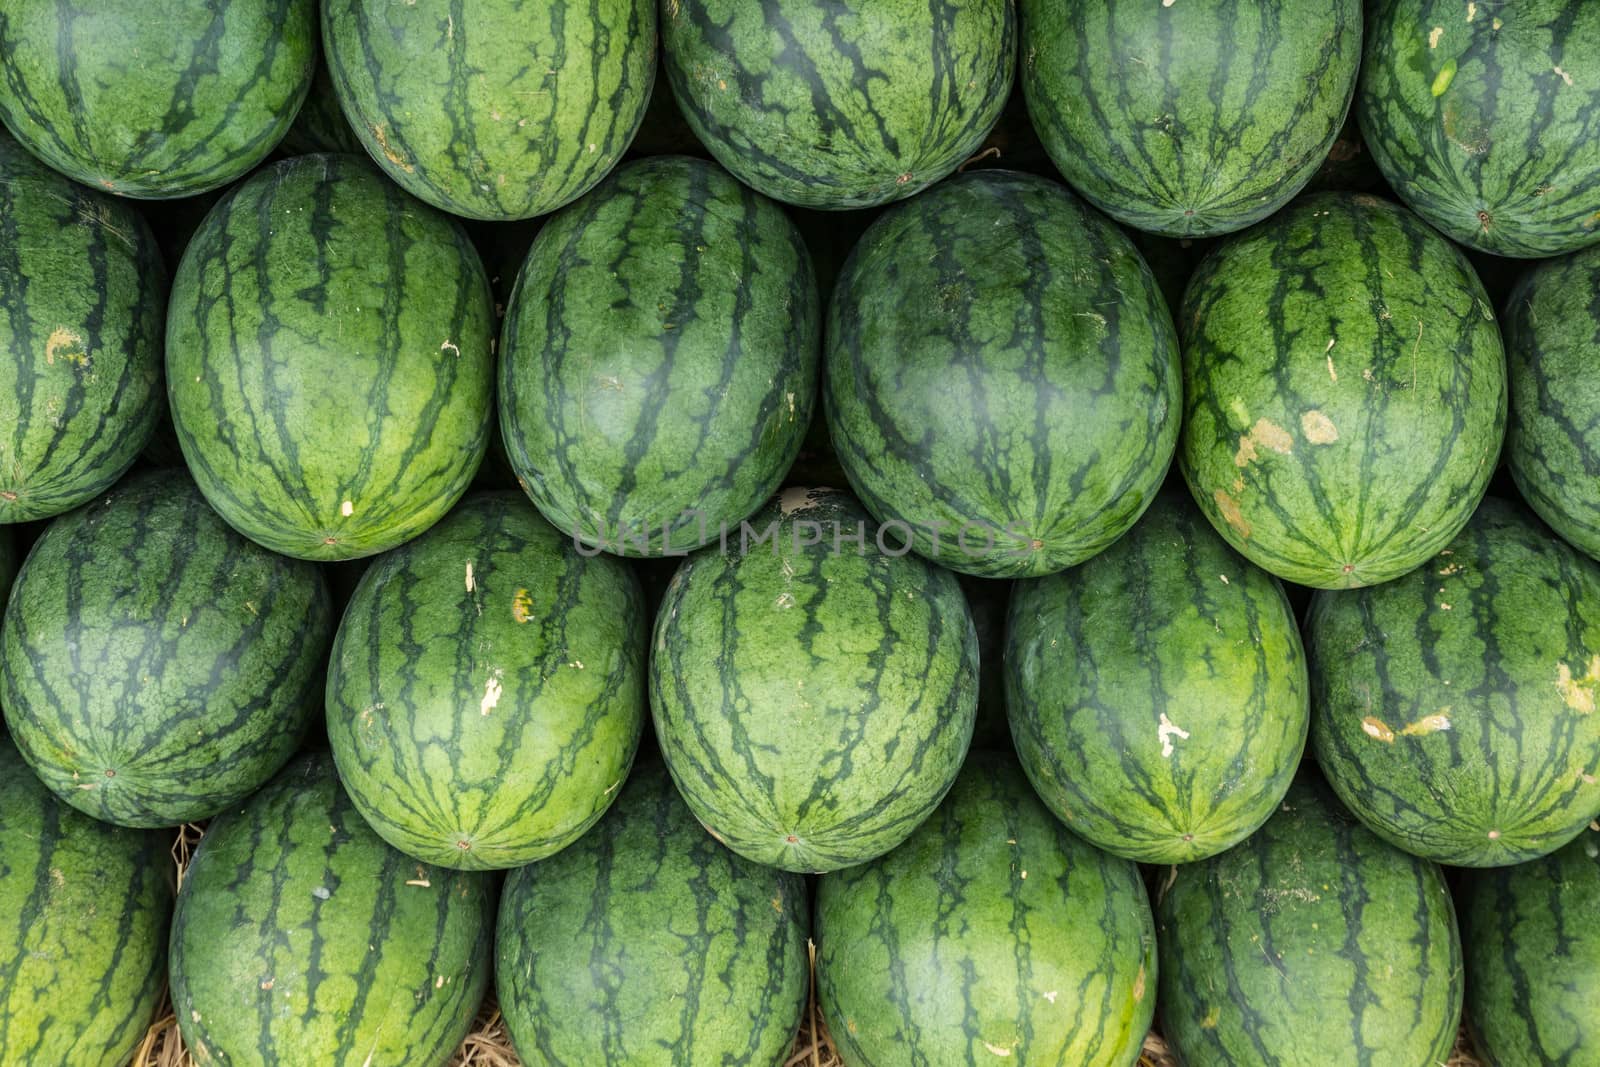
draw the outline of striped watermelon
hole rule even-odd
[[[1505,868],[1471,872],[1459,891],[1467,968],[1467,1021],[1478,1049],[1491,1067],[1543,1064],[1593,1067],[1600,1044],[1600,1026],[1593,1009],[1600,996],[1600,928],[1593,919],[1600,911],[1600,829],[1590,827],[1561,849],[1540,860]]]
[[[976,753],[937,812],[903,844],[879,860],[823,876],[817,890],[817,995],[831,1031],[850,1066],[997,1064],[1131,1067],[1138,1058],[1155,1006],[1157,960],[1150,907],[1136,866],[1102,853],[1071,834],[1045,810],[1008,757]]]
[[[1534,266],[1520,281],[1507,303],[1504,327],[1510,386],[1510,412],[1507,442],[1507,462],[1518,489],[1534,510],[1572,545],[1600,560],[1600,409],[1600,382],[1593,373],[1597,338],[1600,334],[1600,247]]]
[[[299,757],[247,804],[213,821],[192,858],[174,912],[170,958],[172,1002],[185,1045],[200,1064],[403,1064],[412,1067],[443,1067],[466,1034],[488,982],[494,902],[491,876],[421,865],[386,845],[365,823],[339,787],[333,763],[324,754]]]
[[[737,177],[766,195],[801,206],[838,210],[868,207],[911,196],[951,173],[978,148],[1002,110],[1013,83],[1017,30],[1013,0],[828,0],[665,0],[662,21],[665,70],[679,105],[698,139]]]
[[[17,579],[0,631],[0,704],[15,743],[46,785],[65,802],[107,822],[140,827],[171,826],[212,816],[255,790],[291,756],[316,708],[332,621],[327,589],[314,567],[271,554],[235,533],[219,519],[181,471],[136,474],[98,502],[57,519],[36,543]]]
[[[78,186],[39,164],[12,138],[0,130],[0,348],[9,358],[0,359],[0,524],[50,517],[82,504],[110,486],[130,466],[150,438],[163,407],[161,390],[162,326],[167,292],[166,273],[153,234],[131,205]]]
[[[1572,251],[1600,239],[1600,72],[1589,61],[1600,49],[1600,6],[1589,0],[1519,0],[1515,3],[1462,3],[1458,0],[1375,0],[1371,8],[1357,108],[1367,143],[1393,188],[1420,216],[1458,242],[1502,256],[1541,257]]]
[[[502,895],[497,935],[496,986],[501,1009],[522,1063],[530,1067],[590,1064],[777,1067],[789,1051],[806,1002],[809,980],[806,945],[810,930],[809,892],[803,878],[746,861],[718,845],[697,825],[663,768],[655,764],[638,769],[613,810],[584,839],[550,859],[511,873]]]
[[[1178,435],[1179,363],[1171,317],[1150,271],[1127,237],[1056,182],[1011,172],[983,171],[961,176],[881,216],[857,245],[841,275],[829,311],[824,397],[832,438],[851,484],[878,520],[913,535],[917,552],[951,569],[989,577],[1043,575],[1083,561],[1122,535],[1148,506],[1168,469]]]
[[[371,563],[346,608],[332,654],[327,684],[327,730],[343,784],[372,827],[396,849],[433,865],[474,869],[520,866],[555,853],[582,834],[609,806],[631,763],[645,717],[646,620],[639,583],[623,561],[580,554],[567,538],[544,522],[519,492],[473,494],[428,533]]]
[[[1341,799],[1379,835],[1415,855],[1461,866],[1493,866],[1526,861],[1562,846],[1600,812],[1600,588],[1600,564],[1568,547],[1519,507],[1490,497],[1458,537],[1414,573],[1370,590],[1320,594],[1309,611],[1307,644],[1312,664],[1313,740],[1318,760]]]
[[[1462,957],[1453,904],[1442,873],[1434,864],[1397,851],[1350,819],[1320,782],[1309,778],[1295,782],[1278,812],[1248,841],[1204,862],[1173,867],[1163,880],[1156,908],[1160,951],[1163,1034],[1185,1067],[1435,1067],[1445,1062],[1456,1036],[1462,1001]]]
[[[319,57],[306,99],[279,146],[280,153],[287,156],[321,153],[363,154],[366,150],[345,117],[325,59],[322,55],[319,42]]]
[[[1504,357],[1490,302],[1464,256],[1403,208],[1370,195],[1323,193],[1303,198],[1282,213],[1221,245],[1204,260],[1189,283],[1180,319],[1184,348],[1185,419],[1178,453],[1183,476],[1213,525],[1247,558],[1282,579],[1326,589],[1388,582],[1420,565],[1449,542],[1482,498],[1501,448],[1506,406]]]
[[[1269,817],[1294,777],[1306,740],[1309,716],[1306,662],[1293,612],[1278,581],[1235,554],[1183,498],[1167,495],[1121,540],[1080,567],[1019,585],[1013,600],[1004,661],[1012,732],[1022,765],[1048,808],[1083,838],[1114,854],[1152,863],[1189,863],[1230,848],[1253,832]]]
[[[166,941],[173,891],[173,869],[164,835],[107,826],[62,804],[44,788],[8,742],[0,738],[0,1063],[19,1065],[115,1065],[128,1063],[151,1021],[162,990],[166,966]]]
[[[775,204],[735,182],[713,163],[676,155],[630,162],[590,195],[550,220],[536,238],[509,302],[501,348],[499,405],[503,438],[521,483],[552,525],[585,544],[632,555],[684,554],[739,523],[769,498],[796,457],[815,403],[820,311],[811,262],[799,233]]]
[[[893,848],[932,812],[957,775],[973,731],[978,667],[975,630],[955,576],[904,553],[903,545],[881,532],[852,498],[833,490],[791,488],[728,536],[726,546],[711,545],[683,561],[657,613],[650,670],[651,701],[658,740],[670,771],[695,816],[732,850],[752,860],[791,871],[826,871],[864,862]]]
[[[1117,220],[1144,230],[1179,236],[1225,234],[1270,216],[1304,186],[1323,164],[1346,116],[1355,89],[1362,30],[1361,0],[1195,0],[1160,4],[1122,0],[1022,0],[1022,86],[1030,114],[1049,155],[1074,188]]]
[[[293,121],[314,75],[314,0],[100,0],[78,4],[23,0],[0,5],[0,121],[46,163],[81,183],[126,196],[142,198],[185,197],[223,186],[246,173],[270,153]]]
[[[470,218],[497,220],[522,219],[554,211],[594,186],[621,159],[642,119],[655,76],[657,45],[656,0],[549,0],[535,5],[495,0],[445,5],[380,3],[373,0],[324,0],[320,10],[328,65],[346,114],[370,156],[403,188],[433,206]]]
[[[285,160],[243,183],[213,210],[192,240],[175,275],[167,330],[167,374],[173,421],[188,464],[207,499],[232,526],[276,552],[307,559],[345,559],[376,553],[412,538],[441,517],[467,488],[487,446],[491,403],[493,310],[486,277],[475,250],[459,226],[417,202],[353,157],[316,155]]]

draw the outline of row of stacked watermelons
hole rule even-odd
[[[491,983],[526,1064],[781,1064],[811,984],[846,1065],[1131,1065],[1154,1016],[1183,1064],[1423,1067],[1447,1056],[1463,1010],[1488,1063],[1600,1065],[1600,714],[1600,4],[1583,0],[1216,0],[322,0],[4,0],[0,24],[0,424],[0,705],[0,1064],[119,1065],[131,1058],[166,984],[190,1056],[216,1064],[443,1064],[461,1040]],[[178,890],[170,872],[171,827],[212,820]]]

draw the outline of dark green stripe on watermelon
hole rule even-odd
[[[1249,836],[1269,817],[1293,779],[1305,745],[1309,718],[1307,668],[1294,614],[1278,581],[1235,554],[1183,497],[1165,495],[1118,543],[1078,568],[1019,585],[1014,595],[1004,662],[1012,732],[1023,767],[1049,809],[1081,836],[1111,853],[1146,862],[1185,863],[1221,852]]]
[[[371,563],[345,612],[331,658],[327,687],[327,730],[343,783],[372,827],[393,846],[426,862],[458,868],[512,867],[543,859],[571,843],[604,813],[628,772],[644,722],[647,633],[642,591],[624,561],[581,554],[568,538],[547,524],[519,492],[471,495],[433,530]]]
[[[869,863],[823,876],[817,896],[817,996],[846,1062],[853,1066],[1003,1064],[1133,1067],[1156,1006],[1155,934],[1145,889],[1134,865],[1101,852],[1074,836],[1044,809],[1008,756],[976,753],[936,813],[899,848]]]
[[[433,206],[472,218],[502,220],[527,218],[554,211],[591,188],[622,158],[643,117],[655,76],[657,49],[656,0],[547,0],[393,4],[354,0],[325,0],[320,9],[327,60],[346,114],[374,160],[402,187]]]
[[[47,518],[82,504],[113,484],[140,454],[164,408],[161,384],[163,319],[167,293],[166,273],[156,241],[140,215],[128,204],[81,187],[42,166],[8,135],[0,130],[0,524]]]
[[[494,901],[491,876],[422,865],[386,845],[365,823],[339,786],[333,763],[325,754],[300,757],[244,806],[212,822],[187,871],[173,918],[170,960],[173,1004],[185,1045],[201,1064],[403,1064],[409,1067],[443,1067],[466,1034],[488,982]]]
[[[1600,560],[1600,394],[1600,376],[1596,375],[1596,355],[1600,348],[1600,249],[1591,249],[1536,266],[1521,279],[1508,300],[1504,328],[1509,371],[1510,409],[1507,443],[1507,464],[1521,494],[1538,514],[1572,545]]]
[[[1312,663],[1313,741],[1319,762],[1339,795],[1375,832],[1407,851],[1445,863],[1482,867],[1521,862],[1551,852],[1576,835],[1600,810],[1600,565],[1567,546],[1518,506],[1491,497],[1450,545],[1410,575],[1368,590],[1318,594],[1308,615],[1307,645]]]
[[[1517,3],[1463,3],[1459,0],[1376,0],[1372,3],[1357,108],[1366,142],[1395,191],[1425,219],[1457,242],[1503,256],[1540,257],[1571,251],[1600,240],[1600,64],[1600,6],[1589,0],[1523,0]]]
[[[70,177],[92,187],[138,198],[186,197],[222,186],[246,173],[269,154],[292,123],[313,76],[315,20],[313,0],[95,0],[90,4],[30,0],[0,9],[0,120],[35,154]]]
[[[1161,4],[1120,0],[1022,0],[1022,87],[1035,125],[1051,157],[1071,184],[1095,205],[1130,226],[1171,235],[1215,235],[1236,230],[1271,215],[1301,189],[1323,163],[1350,107],[1361,55],[1362,0],[1186,0]]]
[[[1567,1067],[1591,1067],[1600,1061],[1600,1025],[1593,1010],[1600,997],[1600,927],[1594,920],[1600,912],[1600,830],[1590,827],[1561,849],[1537,861],[1467,875],[1459,892],[1467,968],[1467,1021],[1478,1050],[1490,1067],[1519,1067],[1524,1064],[1558,1064]]]
[[[832,490],[788,489],[718,545],[707,546],[681,564],[659,608],[652,643],[651,700],[658,740],[671,773],[696,817],[734,851],[754,861],[794,871],[826,871],[864,862],[893,848],[930,814],[953,782],[970,743],[975,711],[978,668],[976,634],[955,576],[910,555],[890,536],[880,548],[877,528],[852,497]]]
[[[745,861],[714,842],[694,820],[663,768],[652,764],[635,772],[612,811],[584,838],[555,857],[514,872],[506,882],[498,921],[496,983],[500,1006],[521,1059],[528,1067],[613,1064],[708,1065],[774,1067],[789,1053],[806,999],[809,981],[806,946],[810,930],[808,889],[802,877]]]
[[[1497,462],[1506,419],[1505,363],[1490,303],[1465,257],[1405,209],[1372,196],[1326,193],[1306,197],[1273,218],[1217,247],[1191,278],[1179,320],[1184,346],[1185,416],[1179,450],[1180,467],[1192,493],[1219,532],[1248,559],[1282,579],[1326,589],[1381,583],[1411,571],[1448,543],[1480,501]]]
[[[152,1020],[165,978],[167,933],[173,892],[173,869],[164,834],[110,827],[63,805],[43,787],[9,743],[0,738],[0,1063],[22,1065],[126,1064]]]
[[[623,554],[685,554],[743,520],[770,497],[795,459],[815,403],[820,310],[810,259],[798,231],[774,203],[733,181],[713,163],[684,157],[660,157],[630,163],[583,200],[550,220],[536,239],[511,296],[501,348],[499,404],[503,437],[520,482],[549,521],[573,539]]]
[[[441,518],[467,488],[486,449],[491,406],[493,310],[484,268],[459,225],[408,196],[354,156],[313,155],[282,161],[239,186],[211,212],[189,246],[175,275],[167,331],[168,388],[173,420],[188,464],[207,499],[232,526],[274,551],[307,559],[344,559],[373,554],[409,540]]]
[[[824,399],[833,441],[853,487],[878,520],[914,534],[916,551],[952,569],[992,578],[1046,574],[1089,558],[1127,530],[1149,504],[1168,469],[1178,435],[1179,355],[1170,315],[1151,273],[1128,238],[1058,183],[1002,170],[963,175],[885,214],[867,231],[843,269],[829,311]]]
[[[868,207],[911,196],[951,173],[977,149],[1003,109],[1014,78],[1017,28],[1013,0],[832,0],[823,4],[792,0],[663,0],[662,27],[665,70],[679,105],[699,140],[737,177],[769,196],[801,206],[838,210]]]
[[[291,756],[319,703],[322,662],[333,627],[327,590],[316,568],[266,552],[225,526],[181,472],[163,471],[134,476],[98,502],[57,519],[36,543],[17,579],[0,632],[0,700],[14,741],[48,787],[69,804],[106,821],[131,826],[170,826],[209,817],[254,791]]]
[[[1156,910],[1160,943],[1162,1033],[1186,1067],[1435,1067],[1445,1061],[1457,1035],[1462,999],[1462,956],[1453,905],[1441,871],[1434,864],[1396,851],[1348,816],[1322,784],[1308,777],[1294,783],[1279,811],[1248,841],[1205,862],[1174,867],[1163,879]]]

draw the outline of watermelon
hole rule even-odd
[[[1561,849],[1537,861],[1511,867],[1471,872],[1458,890],[1467,968],[1467,1021],[1477,1047],[1491,1067],[1538,1064],[1590,1067],[1600,1063],[1600,1027],[1593,1010],[1600,995],[1600,931],[1593,919],[1600,910],[1600,829],[1590,827]]]
[[[977,149],[1001,112],[1013,83],[1017,29],[1013,0],[831,0],[823,4],[792,0],[664,0],[662,21],[665,73],[690,127],[715,158],[741,180],[769,196],[798,205],[833,210],[869,207],[909,197],[950,174]]]
[[[447,518],[417,539],[370,564],[346,608],[333,649],[327,681],[327,732],[343,784],[363,817],[394,848],[430,864],[459,868],[504,868],[544,859],[576,839],[607,810],[630,766],[645,719],[646,621],[639,582],[622,560],[582,555],[568,539],[543,521],[520,492],[472,494]]]
[[[322,55],[319,41],[319,56],[307,96],[294,121],[279,144],[279,151],[286,156],[322,153],[364,154],[365,150],[360,139],[345,118],[326,60]]]
[[[353,156],[311,155],[279,162],[238,187],[207,216],[175,273],[167,330],[167,376],[173,421],[188,465],[208,500],[231,525],[267,548],[298,558],[328,560],[372,555],[408,540],[438,521],[467,488],[486,448],[491,410],[493,310],[486,277],[476,252],[461,227],[411,198]]]
[[[1600,383],[1593,374],[1596,340],[1600,335],[1600,247],[1536,265],[1519,282],[1507,303],[1504,326],[1511,394],[1506,459],[1517,488],[1539,516],[1572,545],[1600,560],[1600,397]]]
[[[76,185],[39,164],[12,138],[0,130],[0,353],[0,499],[0,524],[47,518],[82,504],[110,486],[131,465],[150,438],[163,408],[161,385],[162,327],[167,290],[165,270],[152,232],[131,205]]]
[[[551,859],[511,873],[502,894],[496,942],[496,985],[501,1010],[522,1063],[530,1067],[588,1064],[776,1067],[790,1050],[808,994],[809,893],[803,877],[750,863],[718,845],[697,824],[660,765],[643,767],[628,781],[614,809],[584,839]]]
[[[494,902],[492,876],[422,865],[389,847],[368,827],[340,788],[333,762],[325,754],[301,756],[249,802],[212,822],[191,860],[173,915],[170,956],[172,1002],[184,1043],[199,1064],[398,1064],[443,1067],[466,1033],[488,984]]]
[[[1460,866],[1492,866],[1522,862],[1552,851],[1577,835],[1600,810],[1600,717],[1594,714],[1600,691],[1600,564],[1568,547],[1518,506],[1490,497],[1458,537],[1414,573],[1374,589],[1319,594],[1309,611],[1307,645],[1312,665],[1313,741],[1318,760],[1341,799],[1380,836],[1415,855]]]
[[[824,399],[832,437],[852,487],[879,521],[913,535],[916,552],[956,570],[992,578],[1047,574],[1090,558],[1126,531],[1149,504],[1167,472],[1178,436],[1180,378],[1177,343],[1166,304],[1141,256],[1119,230],[1056,182],[1011,172],[983,171],[960,176],[878,218],[859,243],[841,273],[829,311]]]
[[[1322,166],[1349,110],[1361,55],[1362,0],[1188,0],[1159,4],[1121,0],[1022,0],[1022,85],[1030,115],[1051,158],[1081,195],[1118,220],[1143,230],[1177,236],[1225,234],[1265,218],[1286,204]]]
[[[1503,256],[1540,257],[1571,251],[1600,239],[1600,73],[1587,60],[1600,51],[1600,7],[1588,0],[1531,0],[1463,5],[1459,0],[1377,0],[1371,5],[1357,109],[1366,141],[1392,187],[1418,214],[1459,243]]]
[[[128,1062],[152,1020],[163,986],[174,871],[164,834],[108,826],[60,803],[34,776],[8,741],[0,739],[0,1063],[23,1065],[120,1065]]]
[[[156,199],[189,196],[223,186],[246,173],[272,151],[295,117],[314,75],[314,0],[165,0],[154,4],[137,0],[98,0],[84,4],[27,0],[5,4],[0,12],[0,120],[36,156],[78,182],[125,196]]]
[[[1012,734],[1024,770],[1050,810],[1080,836],[1116,855],[1151,863],[1187,863],[1221,852],[1248,837],[1269,817],[1294,778],[1306,741],[1309,717],[1307,667],[1293,611],[1277,580],[1236,555],[1184,498],[1162,497],[1128,535],[1086,564],[1063,573],[1020,583],[1013,601],[1003,661]]]
[[[1153,922],[1144,886],[1134,864],[1105,854],[1072,835],[1042,807],[1008,756],[976,753],[937,812],[901,846],[878,860],[821,877],[817,892],[817,996],[845,1062],[853,1066],[1014,1063],[1019,1066],[1133,1067],[1154,1014],[1157,967]]]
[[[1199,266],[1186,291],[1180,321],[1184,350],[1185,417],[1178,455],[1184,479],[1212,523],[1241,554],[1282,579],[1320,588],[1358,587],[1388,581],[1417,567],[1446,545],[1472,514],[1494,471],[1504,432],[1506,405],[1505,361],[1490,302],[1464,256],[1410,213],[1388,201],[1363,194],[1320,193],[1305,197],[1272,219],[1219,245]]]
[[[536,238],[510,299],[501,347],[499,416],[511,463],[530,497],[552,524],[582,543],[625,554],[684,554],[736,526],[770,497],[795,459],[813,411],[819,342],[819,303],[808,253],[796,228],[774,203],[738,184],[713,163],[681,156],[651,158],[628,164],[594,192],[550,220]]]
[[[668,768],[694,814],[724,845],[755,862],[799,872],[823,872],[867,861],[893,848],[932,812],[955,778],[974,732],[978,666],[976,633],[955,576],[921,561],[875,525],[848,493],[791,487],[717,545],[707,546],[681,563],[656,615],[649,689],[657,734]]]
[[[642,119],[655,76],[657,41],[656,0],[551,0],[535,5],[494,0],[449,5],[376,3],[371,0],[327,0],[320,6],[327,61],[344,111],[371,157],[402,187],[430,205],[467,217],[494,220],[522,219],[554,211],[594,186],[621,159]]]
[[[212,816],[255,790],[290,758],[316,708],[332,623],[328,592],[316,568],[269,553],[227,528],[180,470],[136,474],[93,504],[57,519],[36,543],[17,579],[0,630],[0,704],[20,752],[49,788],[68,804],[107,822],[136,827],[171,826]]]
[[[1462,955],[1452,900],[1439,867],[1390,847],[1341,810],[1324,785],[1310,776],[1296,781],[1276,814],[1248,841],[1206,861],[1172,868],[1163,880],[1156,908],[1161,965],[1160,992],[1164,1037],[1186,1067],[1227,1067],[1239,1064],[1285,1067],[1432,1067],[1443,1064],[1456,1038],[1462,1002]]]

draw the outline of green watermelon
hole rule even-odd
[[[1494,470],[1503,438],[1506,407],[1505,363],[1491,305],[1465,256],[1403,208],[1366,194],[1321,193],[1306,197],[1265,223],[1224,242],[1204,260],[1189,283],[1179,320],[1184,347],[1185,417],[1178,455],[1184,479],[1214,526],[1248,559],[1283,579],[1320,588],[1355,587],[1389,581],[1417,567],[1446,545],[1473,512]]]
[[[316,568],[266,552],[225,526],[181,471],[138,474],[93,504],[55,520],[36,544],[17,578],[0,630],[0,700],[12,738],[44,783],[68,804],[105,821],[133,827],[171,826],[212,816],[255,790],[293,754],[319,702],[322,660],[333,628],[328,593]]]
[[[78,186],[39,164],[8,135],[0,130],[0,391],[0,524],[47,518],[82,504],[110,486],[131,465],[150,438],[164,407],[161,387],[162,327],[167,290],[165,269],[152,232],[131,205]]]
[[[1019,584],[1013,600],[1003,662],[1012,733],[1023,768],[1049,809],[1075,832],[1113,854],[1151,863],[1186,863],[1221,852],[1248,837],[1268,818],[1291,783],[1305,746],[1309,717],[1307,667],[1293,611],[1277,580],[1235,554],[1185,499],[1163,496],[1132,531],[1106,551],[1068,572]]]
[[[491,410],[493,310],[486,277],[476,252],[460,227],[387,182],[364,162],[345,156],[313,155],[284,160],[239,186],[208,215],[175,273],[167,330],[167,374],[172,416],[188,464],[207,499],[233,527],[275,552],[308,559],[345,559],[374,554],[404,542],[434,524],[466,490],[486,448]]]
[[[730,849],[754,861],[792,871],[827,871],[867,861],[893,848],[932,812],[955,778],[973,735],[978,670],[976,633],[955,576],[913,556],[875,525],[847,493],[792,487],[717,544],[698,551],[679,567],[657,613],[650,669],[651,702],[658,740],[670,771],[696,817]]]
[[[1163,880],[1156,907],[1161,965],[1160,998],[1164,1036],[1185,1067],[1436,1067],[1443,1064],[1456,1038],[1462,1002],[1462,956],[1454,909],[1443,875],[1436,865],[1395,850],[1349,817],[1320,782],[1308,777],[1294,783],[1278,812],[1247,842],[1206,861],[1171,868]]]
[[[550,220],[536,238],[510,299],[501,347],[499,404],[503,437],[520,482],[549,521],[575,540],[622,554],[686,554],[739,523],[770,497],[797,455],[815,404],[820,310],[810,259],[798,231],[775,204],[735,182],[713,163],[686,157],[656,157],[627,164],[597,190]]]
[[[246,173],[272,151],[292,122],[307,92],[314,70],[314,0],[93,0],[92,4],[20,0],[0,5],[0,119],[36,156],[78,182],[125,196],[141,198],[185,197],[223,186]]]
[[[900,847],[871,863],[824,875],[817,888],[817,996],[845,1062],[854,1067],[898,1065],[1011,1064],[1023,1067],[1133,1067],[1154,1013],[1157,970],[1154,929],[1146,892],[1135,864],[1106,855],[1074,836],[1044,809],[1008,756],[975,754],[938,811]]]
[[[1600,52],[1600,6],[1589,0],[1519,0],[1515,3],[1463,3],[1459,0],[1374,0],[1370,9],[1357,109],[1367,144],[1396,193],[1424,219],[1460,243],[1502,256],[1543,257],[1573,250],[1600,240],[1600,73],[1589,59]]]
[[[62,804],[42,786],[9,743],[0,738],[0,1063],[20,1065],[121,1065],[129,1061],[152,1020],[163,987],[174,870],[164,835],[107,826]]]
[[[642,119],[655,77],[657,42],[656,0],[547,0],[535,5],[495,0],[445,5],[378,3],[371,0],[324,0],[320,9],[328,64],[347,117],[373,159],[403,188],[433,206],[474,219],[522,219],[554,211],[594,186],[621,159]]]
[[[694,820],[664,770],[655,764],[636,771],[613,810],[581,841],[550,859],[511,873],[502,895],[496,942],[496,989],[513,1043],[526,1067],[618,1063],[638,1067],[776,1067],[790,1050],[808,994],[809,891],[803,878],[746,861],[715,843]]]
[[[288,156],[322,153],[364,154],[365,148],[345,117],[326,60],[321,55],[320,40],[317,49],[319,56],[309,91],[301,108],[279,145],[279,152]]]
[[[1467,970],[1467,1021],[1477,1047],[1490,1067],[1518,1067],[1525,1064],[1559,1064],[1568,1067],[1593,1067],[1600,1062],[1600,1026],[1593,1008],[1600,999],[1600,927],[1594,920],[1600,912],[1600,829],[1590,827],[1561,849],[1539,860],[1506,868],[1470,872],[1459,891]]]
[[[199,1064],[261,1065],[292,1064],[443,1066],[465,1036],[488,983],[494,909],[492,876],[422,865],[389,847],[368,827],[340,788],[333,763],[325,754],[296,759],[260,793],[211,824],[186,873],[173,918],[170,958],[172,1002],[185,1045]]]
[[[623,560],[582,555],[565,536],[545,523],[519,492],[473,494],[435,528],[370,564],[346,608],[333,649],[327,683],[327,731],[343,784],[372,827],[395,848],[431,864],[470,869],[520,866],[549,856],[582,835],[610,805],[631,764],[645,717],[646,620],[639,582]]]
[[[1017,32],[1013,0],[828,0],[663,0],[662,29],[665,70],[679,105],[695,134],[717,160],[756,190],[792,204],[834,210],[868,207],[911,196],[950,174],[977,149],[1002,110],[1013,83]]]
[[[1537,265],[1520,280],[1507,303],[1504,327],[1511,393],[1506,460],[1515,483],[1531,507],[1569,543],[1600,560],[1600,421],[1600,379],[1595,374],[1596,340],[1600,335],[1600,247]]]
[[[1362,31],[1362,0],[1187,0],[1160,4],[1122,0],[1022,0],[1023,95],[1046,150],[1069,182],[1092,203],[1125,224],[1168,235],[1214,235],[1233,231],[1272,215],[1305,185],[1323,163],[1346,116],[1355,89]]]
[[[1600,808],[1600,598],[1600,564],[1573,550],[1520,508],[1490,497],[1459,536],[1417,571],[1373,589],[1318,594],[1308,615],[1307,645],[1312,665],[1313,741],[1318,760],[1341,799],[1380,836],[1415,855],[1460,866],[1492,866],[1522,862],[1552,851],[1577,835]]]
[[[1180,378],[1177,343],[1168,310],[1149,269],[1126,236],[1063,187],[1046,179],[1004,171],[983,171],[961,176],[883,214],[864,236],[841,273],[829,311],[824,401],[835,447],[856,493],[881,522],[912,534],[917,552],[955,570],[991,577],[1047,574],[1090,558],[1126,531],[1149,504],[1167,472],[1178,436]]]

